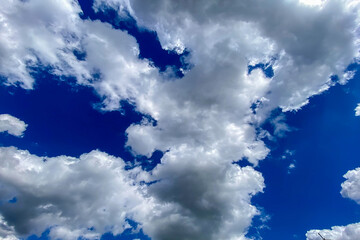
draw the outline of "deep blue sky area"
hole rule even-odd
[[[257,195],[253,198],[252,203],[261,209],[264,215],[270,216],[270,220],[264,223],[267,227],[260,229],[260,217],[255,217],[253,226],[249,230],[249,237],[261,237],[266,240],[305,239],[305,233],[311,229],[322,229],[337,225],[345,225],[360,221],[360,207],[353,201],[342,197],[340,193],[343,176],[347,171],[359,167],[358,148],[360,137],[360,117],[356,117],[354,109],[360,101],[360,73],[345,85],[337,84],[324,93],[310,98],[310,103],[297,112],[289,112],[283,113],[278,109],[273,112],[272,119],[282,114],[291,130],[286,135],[266,142],[272,153],[255,168],[263,174],[266,186],[265,192]],[[131,162],[135,160],[142,161],[142,167],[146,170],[152,170],[164,154],[157,150],[149,160],[143,156],[134,156],[125,145],[127,138],[125,131],[129,126],[149,117],[135,111],[136,107],[125,101],[122,102],[122,110],[107,112],[99,110],[102,100],[92,88],[77,85],[74,79],[61,79],[50,74],[47,68],[40,67],[34,70],[33,75],[36,83],[33,90],[25,90],[19,87],[0,85],[0,114],[7,113],[24,121],[28,126],[23,137],[19,138],[5,133],[0,133],[0,146],[13,146],[28,150],[33,154],[51,157],[62,155],[78,157],[82,154],[97,149]],[[187,49],[182,55],[162,48],[156,32],[139,27],[135,19],[131,17],[120,19],[114,9],[105,9],[97,13],[91,8],[93,1],[79,0],[83,12],[80,16],[84,19],[98,20],[109,23],[120,31],[126,31],[136,39],[139,45],[140,53],[139,58],[149,59],[160,72],[172,67],[178,82],[183,75],[181,68],[189,70],[189,66],[183,59],[192,53]],[[127,230],[117,237],[108,232],[102,236],[101,240],[124,240],[135,239],[150,240],[141,230],[137,233]],[[256,68],[262,68],[268,77],[272,77],[274,73],[270,65],[262,63],[249,67],[249,72]],[[49,229],[40,236],[30,236],[27,240],[48,239]],[[271,118],[263,127],[271,131]],[[86,58],[86,53],[75,52],[78,58]],[[129,220],[130,224],[136,229],[137,224]],[[353,65],[354,69],[360,70],[360,66]],[[289,169],[290,164],[296,165],[293,169]]]
[[[267,224],[269,228],[259,231],[264,239],[304,239],[305,232],[311,229],[322,229],[337,225],[345,225],[360,221],[360,207],[353,201],[342,197],[340,193],[341,183],[345,180],[342,176],[349,170],[359,167],[358,148],[360,137],[360,118],[355,116],[354,109],[360,101],[360,74],[359,73],[346,85],[338,84],[326,92],[310,99],[310,103],[297,112],[285,112],[286,122],[293,130],[283,138],[278,139],[274,142],[268,141],[268,145],[272,151],[266,159],[260,162],[259,171],[264,175],[266,187],[264,194],[259,194],[253,199],[253,203],[263,208],[266,214],[270,215],[271,219]],[[288,172],[288,167],[292,162],[296,167]],[[249,235],[256,233],[256,229],[251,229]],[[286,150],[292,151],[294,155],[286,154]],[[274,115],[281,114],[278,109]],[[285,154],[286,158],[282,158]]]
[[[0,86],[0,112],[7,113],[25,121],[28,125],[27,129],[23,138],[19,138],[4,134],[0,134],[0,141],[2,145],[7,146],[14,145],[24,149],[28,149],[33,153],[39,155],[46,155],[50,157],[57,156],[62,154],[77,157],[83,153],[89,152],[94,149],[98,149],[113,155],[125,158],[130,158],[124,150],[124,146],[126,139],[125,130],[132,123],[140,122],[143,116],[135,111],[133,106],[125,102],[123,105],[123,111],[101,112],[93,107],[101,103],[101,99],[96,96],[90,88],[79,86],[75,86],[59,80],[47,73],[41,71],[41,78],[37,77],[37,82],[34,90],[26,90],[16,87],[12,87]]]

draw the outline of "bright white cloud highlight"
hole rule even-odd
[[[18,137],[22,137],[25,130],[26,130],[27,126],[27,124],[23,121],[19,119],[8,114],[0,114],[0,132],[7,132],[7,133]]]
[[[360,239],[360,223],[356,223],[354,224],[350,224],[346,226],[335,226],[330,229],[320,230],[312,230],[307,232],[306,234],[307,240],[317,240],[321,237],[317,234],[320,233],[324,238],[334,240],[355,240]]]
[[[355,114],[355,116],[360,116],[360,105],[359,103],[355,109],[354,108]]]
[[[53,67],[53,74],[69,75],[66,69],[76,68],[76,71],[71,71],[80,79],[85,76],[89,77],[82,67],[79,63],[75,64],[76,59],[72,52],[78,45],[78,26],[80,9],[76,2],[72,0],[57,0],[49,1],[33,0],[29,1],[7,0],[0,0],[0,31],[2,36],[0,40],[0,74],[7,78],[7,84],[20,84],[23,88],[32,89],[34,81],[29,68],[35,66],[40,63]]]
[[[341,195],[346,198],[349,198],[355,201],[359,204],[360,204],[360,168],[357,168],[353,170],[349,170],[343,177],[347,180],[341,184],[342,189],[341,191]]]

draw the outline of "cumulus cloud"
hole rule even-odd
[[[198,57],[196,63],[206,60],[199,55],[198,51],[208,52],[212,42],[227,39],[223,44],[218,42],[217,46],[231,45],[242,52],[237,53],[250,62],[268,62],[275,59],[273,63],[275,74],[268,89],[272,93],[267,95],[272,106],[280,106],[285,110],[298,109],[308,102],[308,98],[325,90],[330,86],[329,77],[334,74],[341,76],[346,67],[358,53],[358,13],[358,8],[355,1],[325,1],[321,8],[308,6],[301,4],[297,1],[279,1],[271,2],[261,0],[224,3],[220,1],[199,1],[195,3],[166,0],[157,0],[145,4],[140,1],[132,1],[132,7],[139,21],[158,32],[162,43],[166,46],[174,46],[176,42],[181,41],[183,45],[197,52]],[[230,30],[227,26],[242,23],[241,22],[251,23],[251,30],[237,27]],[[248,38],[253,43],[258,44],[258,48],[244,44]],[[224,55],[213,51],[214,55],[224,59]],[[201,39],[201,35],[205,35],[206,39]],[[223,35],[222,29],[228,34]],[[250,35],[255,33],[256,38]]]
[[[9,134],[19,137],[23,136],[23,134],[27,127],[27,124],[23,121],[19,119],[8,114],[0,114],[0,132],[6,132]]]
[[[0,11],[0,31],[3,36],[0,41],[0,58],[2,63],[0,67],[0,74],[6,77],[8,84],[14,84],[19,83],[23,88],[32,89],[34,81],[31,75],[31,71],[29,68],[38,64],[49,65],[53,67],[53,73],[57,74],[60,67],[62,75],[68,75],[67,69],[71,66],[77,68],[76,74],[79,79],[88,73],[82,70],[81,64],[74,64],[76,59],[72,52],[78,45],[78,25],[80,8],[75,1],[71,0],[62,1],[58,0],[45,2],[37,0],[26,1],[10,0],[1,0],[0,3],[3,6]]]
[[[360,105],[359,103],[355,109],[354,108],[355,114],[355,116],[360,116]]]
[[[264,186],[264,181],[260,173],[249,167],[241,168],[235,165],[219,161],[218,157],[211,152],[200,148],[195,149],[184,145],[167,153],[162,160],[162,164],[157,166],[153,172],[154,177],[161,179],[158,183],[149,186],[149,192],[166,208],[152,218],[151,224],[143,227],[155,239],[233,239],[245,239],[245,235],[250,224],[252,217],[260,213],[250,202],[252,196],[263,190]]]
[[[296,110],[308,102],[310,96],[321,93],[331,86],[330,75],[342,76],[345,68],[358,54],[358,7],[354,1],[327,1],[319,6],[310,7],[295,1],[276,0],[271,2],[262,0],[230,1],[201,0],[194,2],[169,0],[139,1],[95,1],[95,10],[100,11],[109,6],[121,11],[126,8],[140,24],[156,31],[164,48],[186,48],[191,52],[185,60],[193,66],[183,78],[169,81],[167,74],[162,74],[145,59],[138,59],[139,48],[134,38],[99,21],[81,20],[78,15],[81,11],[76,1],[19,1],[11,0],[0,11],[0,31],[5,37],[1,39],[0,58],[3,63],[0,74],[7,78],[7,85],[20,83],[23,88],[32,88],[31,66],[42,64],[51,67],[53,73],[62,76],[75,76],[79,84],[92,86],[104,100],[104,110],[120,109],[120,100],[130,101],[141,112],[152,116],[156,124],[147,119],[127,129],[128,145],[135,154],[150,156],[155,149],[167,151],[158,166],[146,177],[157,182],[147,187],[140,185],[124,170],[122,161],[96,151],[81,156],[80,160],[62,156],[42,162],[40,158],[18,149],[1,149],[11,159],[24,158],[31,162],[27,184],[18,179],[6,179],[7,193],[18,193],[17,207],[2,210],[5,221],[19,233],[28,232],[30,228],[40,231],[49,223],[58,225],[50,233],[64,238],[77,235],[94,236],[86,230],[92,224],[99,234],[109,229],[117,233],[123,230],[128,216],[139,222],[146,233],[155,239],[218,239],[244,239],[252,218],[258,211],[251,203],[251,196],[264,190],[263,176],[251,167],[241,168],[231,163],[244,158],[255,165],[269,153],[256,128],[269,117],[269,112],[278,106],[286,110]],[[268,79],[259,68],[248,73],[248,65],[267,62],[273,66],[274,76]],[[86,58],[79,61],[73,53],[76,49],[86,52]],[[279,135],[289,130],[280,119],[277,123]],[[16,164],[14,175],[18,174],[27,162],[12,161]],[[90,169],[94,161],[106,162],[105,166],[95,170]],[[103,207],[119,214],[110,215],[110,211],[102,212]],[[29,199],[26,207],[20,196]],[[96,186],[95,191],[89,191],[90,184]],[[55,191],[69,185],[70,189]],[[121,188],[126,194],[118,195]],[[114,204],[116,197],[121,202]]]
[[[214,159],[197,159],[202,153],[194,153],[178,161],[176,152],[165,155],[163,164],[155,169],[152,176],[138,168],[124,170],[125,163],[120,159],[99,151],[93,151],[76,158],[61,156],[51,158],[39,157],[28,152],[11,147],[6,148],[2,147],[0,151],[0,170],[1,198],[0,213],[2,217],[0,228],[0,233],[10,233],[22,236],[32,233],[38,234],[50,227],[51,239],[75,239],[80,236],[90,239],[98,239],[101,234],[110,231],[117,234],[130,227],[126,219],[131,219],[138,222],[145,232],[155,239],[189,239],[195,236],[199,239],[213,239],[222,238],[231,239],[235,236],[244,236],[253,216],[259,214],[256,208],[249,203],[252,196],[264,188],[262,175],[251,167],[241,168],[233,164],[220,164]],[[149,186],[141,182],[159,180]],[[16,202],[8,201],[16,197]],[[95,230],[89,231],[89,227]]]
[[[30,233],[39,234],[51,226],[51,236],[55,239],[77,239],[70,236],[83,236],[90,239],[97,239],[101,233],[111,231],[115,234],[121,233],[128,226],[126,219],[136,219],[148,209],[151,209],[151,203],[144,199],[142,185],[136,183],[135,179],[141,174],[137,168],[130,171],[124,170],[125,165],[122,160],[98,151],[94,151],[81,155],[79,159],[65,156],[60,156],[52,158],[40,157],[31,154],[27,151],[17,149],[13,147],[4,148],[0,149],[0,170],[1,198],[0,213],[3,217],[2,225],[11,227],[21,236],[25,236]],[[15,197],[17,202],[8,202]],[[88,231],[92,226],[95,231]],[[7,229],[2,227],[2,231]]]
[[[342,189],[341,191],[341,195],[346,198],[349,198],[355,201],[359,204],[360,204],[360,168],[357,168],[353,170],[349,170],[343,177],[347,180],[341,184]]]
[[[334,240],[356,240],[360,238],[360,223],[353,223],[355,224],[350,224],[346,226],[335,226],[330,229],[320,230],[312,230],[307,232],[306,234],[307,240],[317,240],[321,237],[317,234],[320,233],[324,238]]]
[[[307,240],[318,239],[318,232],[327,239],[336,240],[355,240],[360,238],[360,223],[353,223],[355,224],[350,224],[346,226],[335,226],[331,228],[331,230],[325,229],[327,230],[311,230],[306,233]],[[349,170],[343,177],[347,180],[341,184],[342,189],[340,193],[344,198],[348,198],[353,200],[360,204],[360,167],[353,170]]]

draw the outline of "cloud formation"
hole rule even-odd
[[[331,227],[331,230],[326,229],[324,230],[311,230],[306,233],[307,240],[312,240],[318,239],[318,232],[327,239],[336,240],[355,240],[360,238],[360,223],[354,223],[346,226],[337,226]],[[349,170],[343,177],[347,180],[341,184],[342,189],[340,193],[344,198],[348,198],[353,200],[360,204],[360,167],[353,170]]]
[[[355,109],[354,108],[355,114],[355,116],[360,116],[360,105],[359,103]]]
[[[90,239],[98,239],[101,234],[110,231],[115,235],[130,227],[127,218],[139,222],[144,231],[155,239],[190,239],[196,236],[200,239],[215,239],[216,237],[230,239],[236,236],[244,236],[253,216],[259,214],[257,209],[250,202],[251,197],[265,187],[261,174],[250,167],[241,168],[233,164],[223,165],[209,159],[196,161],[195,156],[184,157],[183,162],[174,161],[175,152],[165,156],[163,167],[157,168],[151,176],[138,167],[131,170],[125,170],[125,163],[120,159],[99,151],[93,151],[76,158],[61,156],[51,158],[39,157],[13,147],[1,147],[0,152],[0,169],[1,197],[0,214],[2,218],[0,229],[2,235],[9,236],[10,232],[19,236],[25,236],[29,234],[39,234],[49,227],[51,239],[75,239],[80,236]],[[160,181],[149,186],[143,183],[156,180]],[[188,173],[189,165],[193,171]],[[204,232],[205,227],[209,230]]]
[[[81,10],[76,1],[47,1],[45,5],[42,0],[0,2],[5,7],[0,10],[0,31],[5,37],[0,40],[0,60],[5,63],[0,67],[0,74],[6,77],[6,84],[20,84],[22,88],[32,89],[34,82],[30,72],[36,66],[49,66],[53,74],[61,77],[74,76],[79,84],[93,87],[103,99],[103,109],[109,111],[121,108],[120,101],[126,100],[135,105],[137,110],[152,117],[156,122],[146,119],[127,128],[128,144],[134,154],[150,156],[157,149],[166,152],[159,165],[150,174],[139,170],[125,171],[122,160],[97,151],[82,155],[79,159],[61,156],[43,162],[41,158],[16,148],[2,148],[0,152],[12,167],[2,166],[1,178],[7,198],[18,197],[17,207],[0,209],[6,223],[15,227],[16,233],[40,232],[52,224],[57,225],[51,231],[52,236],[67,239],[82,235],[92,239],[106,231],[120,232],[126,228],[126,218],[130,218],[140,223],[146,233],[155,239],[244,239],[253,217],[260,213],[251,203],[251,197],[265,188],[262,175],[251,167],[238,168],[233,162],[244,158],[254,165],[267,156],[269,149],[264,145],[262,130],[257,129],[273,109],[280,107],[285,111],[300,109],[313,94],[318,94],[333,86],[329,76],[336,75],[342,76],[346,67],[358,54],[358,7],[355,1],[326,1],[322,5],[310,7],[295,1],[275,0],[224,1],[202,0],[194,2],[169,0],[139,1],[96,1],[94,6],[98,12],[109,6],[121,10],[127,9],[141,25],[156,31],[164,48],[188,49],[191,53],[183,60],[192,66],[181,79],[174,79],[171,68],[161,74],[148,60],[138,58],[139,46],[133,37],[99,21],[82,20],[79,16]],[[249,72],[248,66],[266,62],[274,68],[274,77],[268,78],[260,68]],[[279,136],[290,130],[280,117],[276,122]],[[86,53],[85,59],[79,59],[72,53],[76,50]],[[10,177],[7,172],[19,177],[25,171],[26,182]],[[154,183],[148,186],[140,183],[138,176]],[[95,226],[96,232],[88,232],[87,227]]]
[[[360,223],[353,223],[355,224],[351,224],[344,226],[335,226],[330,228],[332,229],[320,230],[311,230],[306,233],[307,240],[317,240],[321,237],[317,234],[320,233],[324,238],[334,240],[356,240],[360,238]]]
[[[346,198],[349,198],[355,201],[359,204],[360,204],[360,168],[357,168],[353,170],[349,170],[343,177],[346,178],[346,181],[341,184],[342,189],[341,191],[341,195]]]
[[[27,127],[27,124],[23,121],[19,119],[8,114],[0,114],[0,132],[6,132],[14,136],[21,137],[23,136],[23,134]]]
[[[1,147],[0,152],[0,169],[1,199],[0,212],[4,226],[11,226],[21,237],[30,234],[40,234],[46,229],[52,226],[50,236],[54,239],[75,239],[80,236],[92,239],[99,238],[99,234],[111,231],[117,235],[130,226],[125,219],[136,219],[147,209],[151,209],[151,203],[144,199],[143,187],[135,181],[139,175],[138,168],[128,171],[124,170],[125,165],[123,161],[99,151],[94,151],[81,155],[79,159],[65,156],[60,156],[52,158],[40,157],[31,154],[27,151],[19,150],[14,147]],[[92,226],[95,231],[88,231]],[[16,202],[8,201],[15,198]],[[2,231],[7,230],[2,227]]]

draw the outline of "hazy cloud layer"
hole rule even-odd
[[[128,144],[134,153],[150,156],[155,149],[167,151],[158,166],[148,174],[139,170],[137,174],[155,183],[149,186],[141,185],[139,179],[123,169],[123,161],[96,151],[82,155],[80,160],[62,156],[44,162],[38,157],[14,148],[1,149],[7,164],[15,165],[10,169],[4,164],[1,181],[9,199],[15,194],[20,198],[13,208],[1,209],[4,220],[20,234],[44,230],[50,223],[58,226],[51,231],[52,236],[68,239],[81,235],[93,238],[106,231],[121,232],[126,226],[126,216],[139,222],[146,233],[155,239],[203,239],[244,239],[252,218],[260,212],[251,204],[251,197],[265,188],[262,175],[251,167],[240,168],[231,162],[246,158],[255,165],[267,156],[269,150],[261,139],[267,134],[256,128],[269,117],[269,112],[279,106],[284,110],[297,110],[308,102],[309,97],[331,87],[330,76],[336,74],[341,78],[346,67],[358,54],[358,7],[355,1],[326,1],[322,5],[311,7],[295,1],[264,1],[260,0],[238,1],[173,1],[169,0],[139,1],[96,1],[95,8],[99,11],[107,7],[118,7],[120,13],[125,8],[144,26],[156,30],[165,48],[189,49],[190,54],[184,61],[193,66],[181,79],[174,79],[171,68],[162,74],[146,60],[138,59],[139,48],[134,38],[99,21],[81,20],[78,15],[81,10],[76,1],[47,1],[45,5],[42,0],[18,1],[0,1],[4,7],[0,11],[0,31],[5,37],[0,40],[1,75],[7,77],[6,84],[19,84],[25,88],[33,88],[33,81],[30,68],[42,64],[51,67],[53,73],[60,76],[75,76],[79,84],[91,86],[104,98],[104,110],[120,109],[120,100],[126,100],[136,105],[137,110],[153,117],[157,122],[156,126],[147,120],[127,128]],[[274,76],[268,79],[259,68],[248,74],[248,65],[267,62],[273,66]],[[290,130],[281,117],[273,121],[279,137]],[[24,168],[28,168],[26,184],[19,179],[11,179],[6,173],[11,170],[14,176],[20,176]],[[78,60],[73,54],[74,50],[86,52],[86,59]],[[92,166],[95,161],[105,164],[100,168]],[[96,232],[89,232],[85,229],[95,225]],[[90,191],[90,185],[96,185],[96,191]],[[69,185],[65,191],[55,191]],[[113,210],[103,212],[103,208]]]
[[[19,119],[8,114],[0,114],[0,132],[6,132],[9,134],[19,137],[21,137],[26,129],[27,125],[24,121],[22,121]]]

